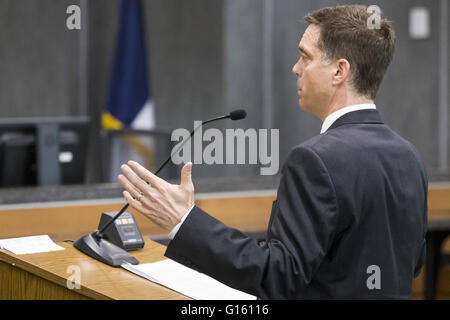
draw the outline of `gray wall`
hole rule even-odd
[[[144,0],[147,44],[153,96],[155,100],[157,125],[168,128],[192,128],[193,120],[207,119],[239,107],[245,107],[249,114],[247,119],[238,123],[224,123],[213,126],[220,129],[240,127],[245,128],[280,128],[280,162],[282,163],[291,147],[318,133],[322,122],[298,108],[295,79],[290,71],[298,56],[297,45],[306,26],[301,19],[308,12],[327,5],[335,5],[335,1],[263,0]],[[100,113],[105,108],[117,25],[118,0],[77,1],[73,0],[0,0],[0,37],[3,46],[0,52],[0,117],[11,117],[46,115],[51,116],[89,114],[93,121],[91,147],[89,153],[89,182],[96,182],[101,180],[101,162],[99,129]],[[385,121],[393,128],[416,145],[424,158],[430,173],[434,176],[438,167],[439,73],[439,1],[412,0],[382,1],[359,1],[378,5],[394,23],[397,34],[397,48],[394,60],[377,97],[376,103]],[[408,37],[408,9],[413,6],[426,6],[431,12],[431,35],[429,39],[417,41]],[[194,176],[255,175],[259,173],[259,165],[213,166],[200,165],[194,168]],[[84,22],[82,31],[69,31],[65,26],[67,5],[81,3]],[[264,118],[269,109],[272,116],[269,124]],[[86,59],[82,59],[86,43],[88,49]],[[271,25],[264,17],[271,16]],[[264,33],[269,25],[271,34]]]
[[[71,115],[78,114],[79,77],[78,73],[79,65],[79,33],[69,31],[66,27],[66,9],[71,3],[76,5],[77,1],[67,0],[56,1],[52,0],[0,0],[0,38],[1,42],[0,57],[0,117]]]

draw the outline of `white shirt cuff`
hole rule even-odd
[[[169,239],[172,240],[175,236],[181,226],[191,211],[195,205],[195,203],[184,215],[181,220],[171,231],[168,235]]]

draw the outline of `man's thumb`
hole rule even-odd
[[[190,161],[183,166],[181,173],[181,185],[186,186],[192,185],[192,164]]]

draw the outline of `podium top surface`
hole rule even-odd
[[[185,296],[134,274],[122,268],[115,268],[98,261],[82,253],[73,247],[72,243],[55,242],[66,250],[33,254],[17,255],[0,248],[0,261],[4,262],[64,287],[68,290],[73,290],[82,295],[94,299],[141,300],[167,300],[190,299]],[[129,252],[142,263],[155,262],[164,259],[165,246],[145,238],[145,245],[143,249]],[[79,270],[80,288],[69,289],[66,281],[74,279],[74,270]]]

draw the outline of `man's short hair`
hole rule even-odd
[[[318,46],[325,58],[330,61],[334,61],[343,58],[349,61],[352,74],[352,83],[356,92],[369,98],[374,99],[388,67],[393,57],[395,46],[395,33],[391,22],[380,12],[379,21],[375,20],[378,24],[373,27],[369,28],[371,21],[373,21],[373,13],[368,11],[368,7],[363,5],[350,5],[346,6],[327,7],[308,14],[303,19],[310,24],[317,25],[320,29],[320,36],[318,42]]]

